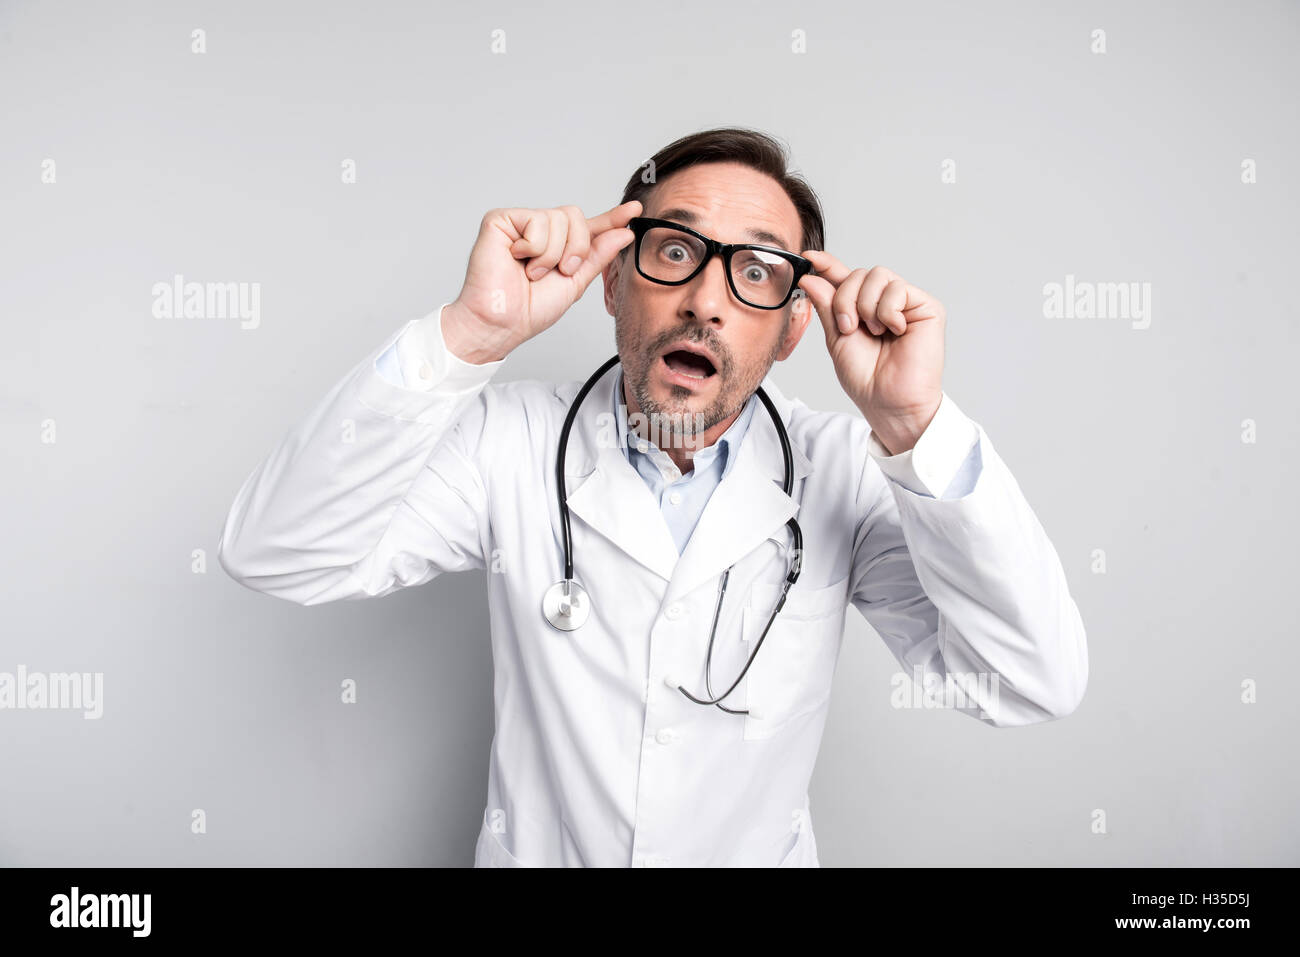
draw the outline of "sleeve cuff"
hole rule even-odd
[[[405,387],[417,391],[428,392],[435,388],[447,392],[461,392],[485,384],[504,363],[506,359],[480,364],[468,363],[452,353],[446,346],[441,329],[441,318],[445,303],[437,311],[411,323],[403,330],[396,343],[397,361]]]
[[[939,499],[951,484],[980,436],[976,423],[965,415],[945,392],[934,417],[913,448],[891,456],[872,432],[868,438],[868,452],[886,476],[914,493]]]

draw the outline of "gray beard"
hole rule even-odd
[[[645,379],[635,383],[629,383],[632,391],[642,412],[652,420],[658,429],[669,432],[676,436],[692,436],[706,432],[738,410],[727,410],[720,400],[697,413],[689,412],[670,411],[651,397],[645,387]]]

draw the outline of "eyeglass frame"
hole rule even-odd
[[[633,254],[634,265],[638,273],[649,281],[659,284],[673,286],[686,284],[698,276],[715,255],[722,259],[729,288],[738,301],[747,306],[759,309],[772,310],[784,308],[796,292],[803,292],[797,288],[799,281],[814,270],[814,264],[806,258],[778,247],[747,243],[734,244],[722,243],[682,224],[668,220],[646,217],[634,217],[626,224],[635,234]],[[794,269],[791,286],[780,303],[770,306],[757,305],[744,298],[737,290],[732,273],[731,260],[736,251],[748,249],[757,250],[774,254],[790,261]],[[665,227],[691,235],[704,243],[706,252],[696,269],[688,276],[679,280],[663,280],[647,275],[640,265],[640,254],[643,237],[651,228]]]

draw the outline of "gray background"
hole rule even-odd
[[[1294,3],[1198,4],[600,4],[117,3],[45,4],[0,2],[0,223],[4,535],[0,670],[104,672],[104,718],[65,711],[0,711],[0,863],[10,865],[469,864],[485,798],[492,711],[485,586],[478,574],[453,576],[380,600],[300,608],[239,587],[216,564],[216,536],[239,485],[275,442],[346,371],[401,325],[456,296],[480,217],[489,207],[577,204],[591,215],[616,203],[625,178],[663,144],[718,124],[758,127],[785,139],[827,207],[828,248],[850,265],[885,264],[944,300],[949,312],[945,390],[989,433],[1057,547],[1088,631],[1092,679],[1081,709],[1062,722],[995,730],[957,712],[892,709],[889,681],[898,666],[859,614],[851,614],[811,797],[822,865],[1271,865],[1299,863],[1295,590],[1297,443],[1290,378],[1296,349],[1298,7]],[[582,379],[614,350],[598,282],[557,327],[513,354],[499,378]],[[244,331],[234,319],[154,319],[151,286],[173,277],[262,283],[261,327]],[[1083,281],[1152,283],[1152,324],[1043,318],[1043,286],[1069,274]],[[813,408],[851,410],[815,329],[773,378]],[[339,682],[357,680],[359,703],[339,704]],[[190,833],[191,809],[207,811],[207,834]],[[207,30],[207,53],[189,52],[193,28]],[[343,159],[357,161],[357,184],[339,182]],[[1258,681],[1258,703],[1241,703],[1242,680]],[[40,442],[40,422],[57,420],[57,443]],[[507,54],[490,53],[491,30],[505,30]],[[806,30],[808,53],[791,53],[791,31]],[[1093,29],[1106,30],[1107,53],[1089,52]],[[1258,163],[1258,183],[1241,183],[1243,159]],[[57,161],[57,183],[40,182],[42,160]],[[195,548],[207,550],[207,574],[190,571]],[[945,158],[957,161],[957,183],[940,183]],[[1096,808],[1107,812],[1107,834],[1091,832]],[[1258,442],[1242,443],[1245,418],[1257,422]],[[1093,550],[1105,550],[1107,573],[1092,572]]]

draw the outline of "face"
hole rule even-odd
[[[807,299],[794,298],[779,310],[759,309],[736,299],[726,279],[724,261],[715,255],[692,281],[676,287],[655,283],[637,273],[631,243],[603,272],[606,308],[615,319],[616,342],[627,386],[640,410],[686,435],[724,431],[776,361],[789,357],[802,335],[813,312]],[[643,216],[678,222],[720,242],[771,244],[799,254],[803,228],[793,202],[774,179],[738,163],[711,163],[680,170],[662,180],[644,201]],[[686,344],[708,353],[709,361],[682,354]]]

